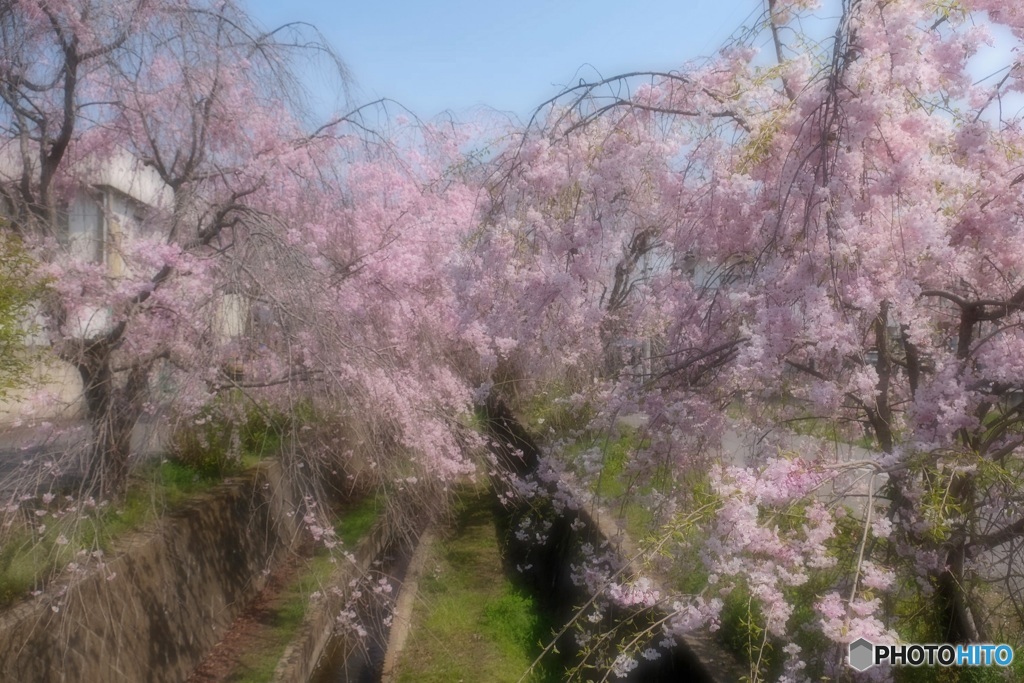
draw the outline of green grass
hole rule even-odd
[[[235,458],[229,454],[231,429],[217,417],[217,406],[212,406],[204,424],[178,430],[171,438],[172,458],[149,464],[133,473],[124,496],[118,501],[89,507],[60,494],[48,503],[38,499],[24,503],[24,519],[4,531],[0,546],[0,609],[36,590],[40,590],[70,563],[87,559],[96,551],[109,552],[115,540],[144,526],[198,494],[211,489],[229,476],[239,474],[279,449],[283,434],[305,416],[290,417],[252,412],[237,429],[239,452]]]
[[[656,532],[656,512],[645,498],[652,490],[669,486],[671,477],[668,472],[657,472],[650,479],[642,480],[628,471],[627,466],[632,455],[647,445],[639,430],[621,426],[614,438],[604,434],[585,434],[563,451],[562,457],[579,472],[584,452],[596,449],[600,454],[601,468],[596,477],[591,474],[590,491],[624,522],[626,532],[636,541],[643,541]]]
[[[334,528],[337,536],[347,548],[350,548],[366,535],[380,516],[383,510],[383,500],[377,496],[367,496],[355,505],[344,510],[340,515],[339,519]]]
[[[594,415],[594,410],[590,403],[573,400],[579,384],[562,380],[548,382],[544,388],[521,401],[516,410],[525,428],[538,438],[545,438],[552,433],[556,436],[585,429]]]
[[[404,683],[515,682],[526,672],[551,634],[550,624],[541,616],[533,599],[510,581],[504,572],[488,495],[475,492],[460,503],[453,535],[437,542],[430,552],[419,587],[418,604],[409,638],[398,665],[399,681]],[[561,680],[552,672],[541,668],[525,680],[541,683]]]
[[[96,551],[107,553],[112,549],[115,540],[127,533],[137,530],[200,492],[208,490],[220,482],[226,472],[197,471],[174,461],[165,461],[148,466],[134,477],[124,498],[118,502],[76,512],[68,509],[76,502],[59,495],[47,506],[38,500],[30,515],[31,524],[9,531],[0,547],[0,608],[7,606],[34,590],[39,590],[61,570],[74,561],[84,561]]]

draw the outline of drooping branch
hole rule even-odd
[[[647,383],[648,386],[653,386],[665,378],[689,372],[694,369],[698,370],[697,377],[701,376],[709,370],[723,366],[733,359],[738,352],[737,347],[750,340],[746,336],[723,343],[689,357],[658,374]],[[688,381],[688,385],[693,383]]]

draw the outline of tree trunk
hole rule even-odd
[[[947,568],[938,576],[935,597],[939,611],[942,642],[954,644],[962,643],[981,642],[984,630],[976,621],[968,597],[963,564],[964,556],[963,547],[961,546],[949,552]]]
[[[84,488],[102,499],[119,498],[125,493],[131,455],[131,438],[136,423],[141,414],[148,386],[149,365],[138,365],[131,368],[123,385],[119,386],[111,366],[111,349],[104,343],[89,348],[78,368],[83,381],[85,398],[92,435],[92,443],[86,456]]]
[[[888,320],[889,302],[883,301],[874,323],[875,345],[877,352],[877,360],[875,366],[877,377],[877,396],[873,405],[867,409],[868,418],[873,428],[879,448],[884,452],[891,453],[894,445],[893,422],[893,415],[890,403],[890,387],[892,372],[892,364],[889,347]]]
[[[984,624],[978,622],[971,606],[969,597],[970,579],[965,572],[966,544],[971,528],[962,528],[955,531],[946,558],[945,569],[938,576],[936,593],[944,642],[953,643],[979,642],[987,636]],[[973,509],[975,481],[972,473],[955,474],[950,487],[950,494],[967,520],[975,518]]]
[[[124,494],[126,488],[129,460],[131,453],[131,439],[134,423],[121,419],[116,415],[109,413],[105,415],[90,415],[90,419],[94,440],[88,456],[89,460],[86,472],[88,489],[97,494],[102,499],[118,498]]]

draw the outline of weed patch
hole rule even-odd
[[[427,561],[425,574],[420,583],[419,608],[414,615],[411,634],[398,666],[399,678],[403,683],[472,681],[515,682],[527,671],[551,635],[551,628],[535,601],[504,574],[488,493],[474,493],[459,504],[455,526],[450,536],[438,542]],[[542,667],[534,670],[527,680],[544,683],[560,680],[553,672]]]

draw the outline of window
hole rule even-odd
[[[96,263],[103,263],[105,259],[105,224],[103,208],[101,204],[102,198],[89,191],[82,190],[77,193],[69,204],[67,211],[67,240],[69,251],[73,257]]]

